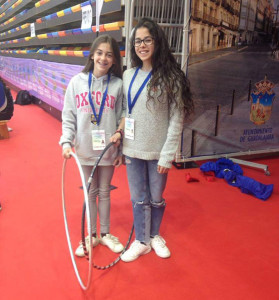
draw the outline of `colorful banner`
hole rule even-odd
[[[233,110],[229,107],[219,107],[214,110],[209,109],[193,121],[189,121],[184,130],[183,142],[183,147],[184,155],[188,157],[198,157],[209,156],[222,155],[234,153],[249,153],[255,151],[267,152],[277,150],[279,150],[279,106],[275,99],[275,91],[279,92],[279,87],[264,91],[255,89],[252,93],[249,101],[245,100],[241,101],[235,106]],[[188,142],[192,140],[192,143]]]
[[[279,68],[279,62],[271,58],[268,45],[263,43],[259,45],[250,45],[238,49],[233,47],[195,55],[191,57],[188,70],[195,107],[195,114],[186,121],[183,133],[180,158],[185,161],[190,160],[197,160],[212,157],[244,155],[275,152],[279,152],[279,106],[278,102],[279,88],[278,76]]]
[[[82,70],[83,66],[51,62],[32,59],[26,59],[0,56],[0,76],[22,90],[27,90],[34,96],[53,107],[61,111],[62,111],[65,91],[71,78]]]
[[[202,159],[207,156],[215,156],[236,153],[252,153],[256,151],[274,151],[279,149],[279,105],[276,97],[279,93],[278,68],[273,68],[274,61],[271,60],[266,51],[261,54],[254,55],[254,61],[251,65],[251,50],[247,47],[247,55],[244,49],[241,53],[234,50],[222,56],[218,55],[213,59],[201,61],[199,57],[197,62],[189,66],[190,81],[196,108],[195,115],[187,120],[184,127],[181,146],[181,152],[178,158],[184,161],[196,159]],[[27,90],[34,96],[62,112],[65,91],[71,78],[82,70],[83,66],[43,61],[32,59],[25,59],[0,56],[0,76],[22,90]],[[261,67],[265,61],[268,68],[267,76],[261,71]],[[230,62],[230,74],[226,67]],[[259,57],[262,61],[260,65],[257,64]],[[248,62],[245,66],[246,59]]]

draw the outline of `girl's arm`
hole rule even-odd
[[[113,164],[114,166],[118,167],[123,164],[122,146],[121,142],[123,138],[124,133],[125,119],[125,104],[123,94],[123,88],[121,85],[121,87],[116,104],[115,111],[118,123],[118,125],[116,131],[112,137],[111,136],[110,141],[115,143],[115,144],[118,148],[118,155],[114,161]]]
[[[115,142],[115,143],[119,142],[120,144],[120,142],[123,138],[124,133],[125,121],[125,117],[123,117],[120,122],[116,131],[114,134],[110,139],[111,142]]]
[[[71,80],[67,88],[64,99],[64,104],[62,112],[62,135],[60,139],[59,144],[62,146],[63,150],[62,154],[64,158],[70,158],[70,154],[69,154],[72,149],[71,149],[73,146],[73,142],[75,138],[77,122],[77,118],[76,107],[74,90],[72,80]]]
[[[179,140],[180,140],[183,127],[184,116],[182,112],[172,106],[170,110],[172,112],[169,120],[169,124],[166,141],[165,142],[161,151],[159,160],[158,165],[158,172],[161,173],[166,173],[170,169],[179,145]]]
[[[117,119],[118,125],[116,131],[112,137],[111,137],[110,141],[113,142],[117,143],[117,146],[119,146],[122,139],[123,139],[125,123],[126,103],[125,98],[123,95],[123,88],[122,86],[119,92],[118,97],[116,104],[115,111]]]

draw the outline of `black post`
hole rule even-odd
[[[235,94],[235,90],[233,90],[232,100],[231,107],[231,113],[229,114],[233,115],[234,105]]]
[[[190,154],[192,158],[194,155],[194,147],[195,139],[196,131],[194,130],[192,130],[191,141],[191,147]]]
[[[216,117],[215,132],[215,136],[217,136],[218,130],[219,115],[220,111],[220,105],[217,105]]]
[[[248,97],[248,102],[250,100],[251,86],[251,79],[249,82],[249,86]]]
[[[183,138],[184,140],[183,136],[184,138],[184,133],[182,129],[181,140],[180,150],[181,154],[183,151]]]

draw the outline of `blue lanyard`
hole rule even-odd
[[[107,97],[108,87],[110,79],[110,73],[108,73],[107,86],[105,92],[104,92],[100,107],[99,115],[96,114],[96,111],[92,100],[91,89],[92,75],[93,75],[91,70],[89,73],[88,86],[89,84],[89,101],[95,118],[98,126],[99,126],[101,119],[103,111],[106,98]]]
[[[135,104],[139,96],[147,83],[151,77],[152,71],[150,71],[150,72],[147,76],[143,83],[140,87],[133,100],[132,102],[131,97],[131,92],[132,86],[140,68],[141,67],[138,67],[135,72],[129,86],[128,93],[128,101],[129,115],[130,115]]]

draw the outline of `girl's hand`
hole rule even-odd
[[[168,168],[158,165],[157,170],[157,172],[161,174],[168,173],[169,169],[170,168]]]
[[[118,166],[122,165],[123,161],[123,156],[121,155],[119,156],[117,156],[113,163],[113,166],[120,167]]]
[[[121,141],[121,134],[118,132],[117,132],[113,134],[110,139],[110,142],[114,142],[117,147],[120,145]]]
[[[71,156],[70,152],[72,152],[72,150],[70,147],[68,148],[63,149],[63,150],[62,154],[65,159],[67,159],[71,158]]]

